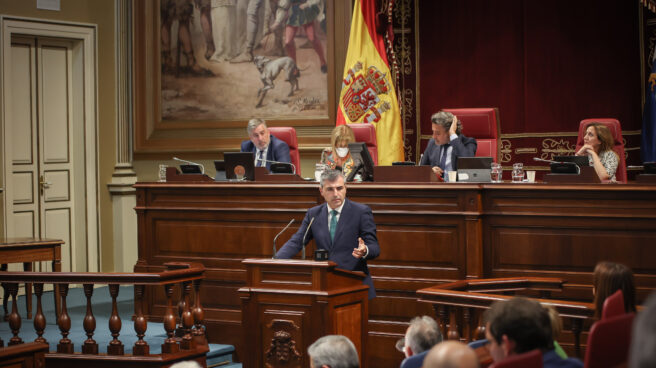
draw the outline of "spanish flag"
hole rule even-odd
[[[337,113],[337,125],[352,123],[370,123],[375,125],[378,150],[378,165],[391,165],[392,161],[404,161],[402,124],[398,102],[387,59],[383,36],[377,33],[375,24],[376,10],[375,0],[355,0],[349,41],[339,105]]]

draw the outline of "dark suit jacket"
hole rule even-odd
[[[453,170],[457,170],[457,157],[474,157],[477,149],[477,141],[473,138],[464,136],[460,134],[457,138],[450,142],[450,144],[453,148],[451,152],[451,161]],[[439,166],[441,146],[436,144],[434,139],[430,139],[427,147],[423,155],[419,165]]]
[[[283,141],[279,139],[272,135],[270,135],[270,140],[269,147],[267,153],[266,160],[270,161],[274,161],[291,163],[291,159],[290,155],[289,146]],[[242,141],[241,148],[241,152],[251,152],[255,154],[257,150],[254,144],[250,140]],[[266,161],[266,166],[267,170],[270,170],[271,163]]]
[[[326,249],[329,253],[329,259],[337,263],[338,267],[347,270],[364,272],[366,276],[364,283],[369,286],[369,299],[375,297],[375,291],[371,277],[368,270],[366,260],[376,258],[380,251],[376,233],[376,228],[371,209],[365,205],[346,199],[337,226],[334,241],[331,242],[328,226],[328,213],[326,203],[314,207],[308,210],[299,230],[282,247],[276,254],[274,258],[285,259],[293,257],[302,249],[303,236],[311,219],[315,219],[307,235],[306,244],[314,238],[317,249]],[[354,249],[358,247],[358,236],[363,239],[368,248],[366,259],[353,257],[352,253]]]

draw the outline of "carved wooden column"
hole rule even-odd
[[[113,230],[114,236],[114,267],[117,271],[131,272],[137,260],[137,218],[134,209],[136,205],[136,191],[132,186],[138,180],[132,165],[133,156],[132,105],[132,63],[131,41],[132,33],[132,0],[118,0],[115,2],[116,10],[116,79],[117,92],[116,99],[116,117],[116,163],[111,182],[107,184],[111,196],[114,216]]]
[[[86,309],[86,314],[84,319],[83,324],[84,329],[88,339],[84,341],[82,348],[82,352],[85,354],[98,354],[98,345],[94,339],[92,338],[95,331],[96,325],[96,320],[94,314],[93,316],[91,298],[93,294],[93,284],[84,284],[83,287],[85,296],[87,300]]]

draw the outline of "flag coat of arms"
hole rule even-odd
[[[378,150],[378,165],[391,165],[392,161],[404,161],[403,138],[400,111],[394,86],[391,80],[391,75],[385,49],[383,36],[376,33],[375,22],[376,11],[375,0],[356,0],[354,5],[349,42],[346,59],[339,107],[337,113],[337,125],[353,123],[369,123],[375,125]]]

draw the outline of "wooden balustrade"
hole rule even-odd
[[[594,312],[592,303],[585,303],[551,299],[551,292],[561,291],[564,281],[557,278],[497,278],[495,279],[486,279],[464,280],[442,284],[427,288],[418,290],[419,301],[432,304],[436,314],[440,328],[448,339],[467,342],[484,338],[485,334],[485,322],[483,318],[484,311],[497,301],[510,299],[514,296],[525,296],[534,298],[544,305],[550,305],[556,309],[574,337],[573,345],[575,354],[581,358],[581,335],[585,322],[592,319]]]
[[[37,337],[34,342],[48,343],[43,336],[46,326],[46,319],[42,306],[43,284],[58,285],[60,312],[55,316],[61,335],[56,351],[45,354],[47,367],[85,367],[91,364],[95,367],[108,367],[120,364],[130,365],[145,364],[156,367],[163,367],[182,360],[194,360],[203,365],[208,348],[204,325],[204,311],[201,304],[200,291],[201,282],[204,277],[205,268],[202,264],[173,262],[165,264],[168,270],[157,273],[58,273],[36,272],[0,272],[0,282],[8,289],[11,300],[11,311],[8,320],[12,335],[7,345],[19,345],[24,343],[20,336],[22,320],[17,307],[18,283],[34,283],[37,308],[33,323]],[[144,339],[147,328],[147,319],[144,315],[144,286],[163,286],[168,305],[164,319],[164,326],[168,336],[162,343],[162,354],[151,355],[149,343]],[[109,285],[112,310],[108,325],[112,338],[109,343],[106,354],[99,353],[98,344],[93,338],[96,331],[96,318],[93,313],[92,297],[95,285]],[[86,314],[82,322],[87,338],[82,344],[82,353],[74,353],[75,342],[68,338],[72,323],[66,303],[70,284],[82,284],[86,301]],[[134,329],[137,339],[132,349],[132,354],[125,354],[123,344],[120,339],[122,322],[116,305],[121,285],[134,285]],[[174,310],[174,289],[177,284],[181,289],[181,310],[177,314]],[[175,336],[178,315],[182,337]],[[4,346],[4,342],[0,338],[0,347]]]

